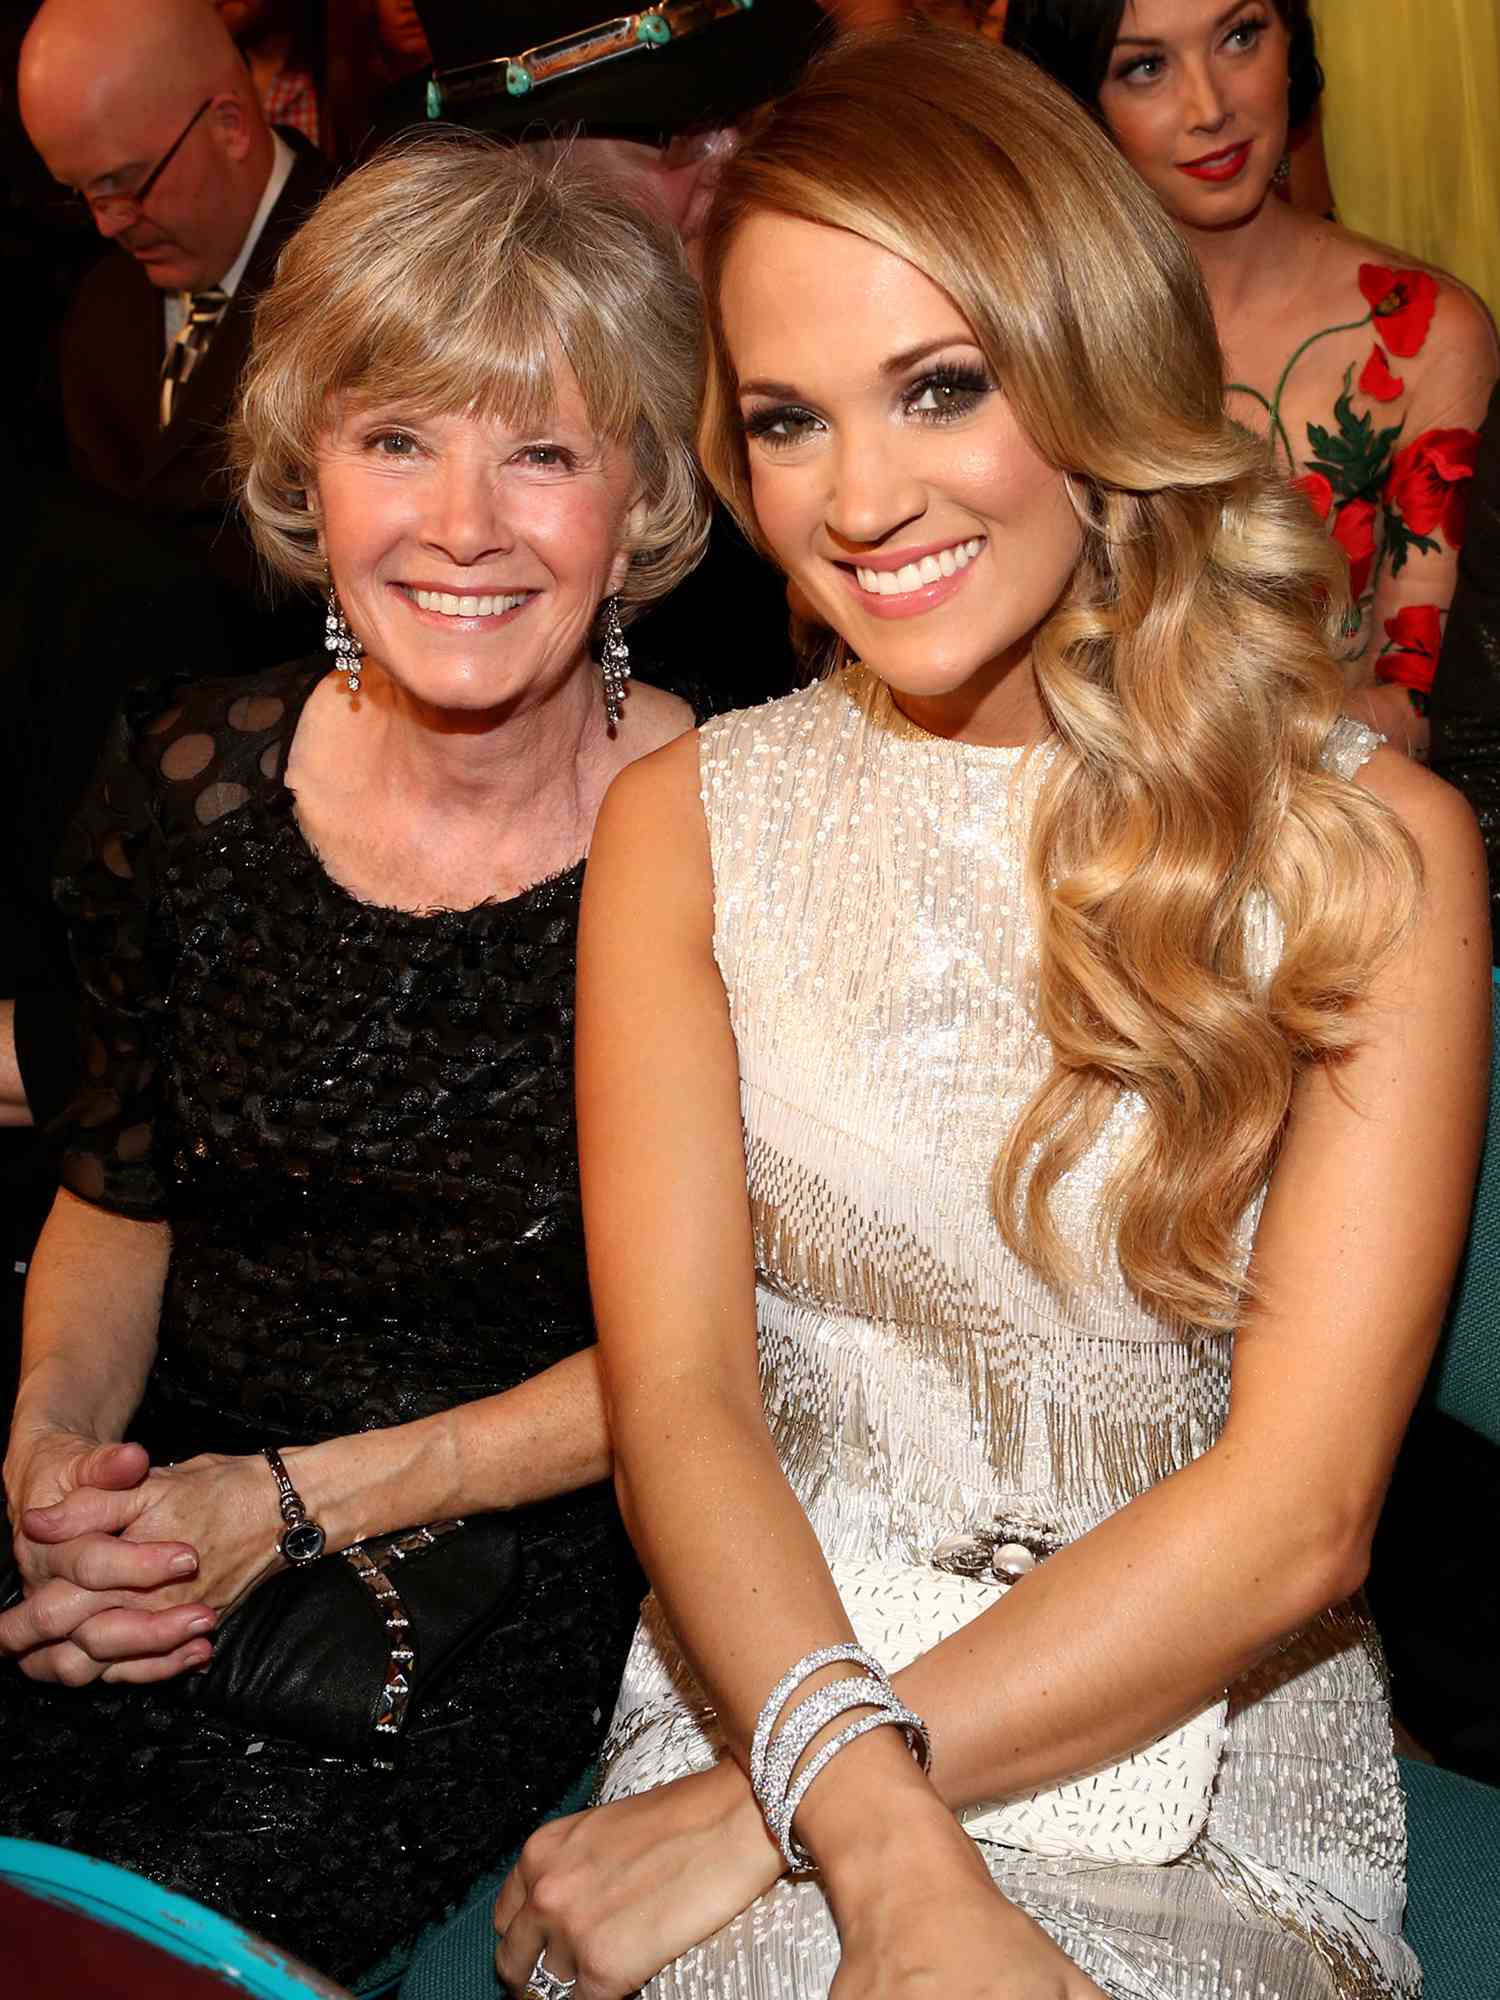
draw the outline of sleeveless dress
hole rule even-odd
[[[64,1185],[120,1216],[171,1222],[172,1249],[155,1362],[132,1430],[160,1459],[321,1439],[405,1422],[508,1389],[593,1342],[578,1193],[572,1071],[576,934],[582,863],[507,900],[419,916],[360,903],[331,880],[302,834],[282,772],[304,703],[328,665],[315,659],[253,677],[192,683],[163,710],[159,691],[137,698],[108,741],[97,784],[64,849],[59,886],[84,987],[88,1080],[62,1135]],[[519,1844],[596,1754],[644,1588],[608,1485],[515,1510],[525,1549],[515,1609],[415,1711],[393,1776],[184,1710],[168,1691],[98,1685],[78,1694],[0,1673],[0,1830],[128,1865],[226,1912],[346,1984],[460,1899],[472,1880]]]
[[[1001,1137],[1048,1067],[1031,1009],[1036,952],[1023,876],[1030,810],[1050,752],[966,745],[926,735],[903,717],[880,682],[855,667],[781,703],[712,720],[700,733],[702,783],[714,874],[715,946],[737,1041],[757,1270],[759,1348],[767,1415],[782,1465],[828,1557],[925,1564],[947,1538],[993,1536],[1045,1553],[1076,1538],[1212,1445],[1226,1416],[1232,1340],[1151,1317],[1130,1294],[1110,1251],[1089,1283],[1065,1298],[1043,1285],[1002,1246],[987,1191]],[[1358,1604],[1327,1612],[1231,1690],[1225,1746],[1206,1828],[1180,1860],[1160,1867],[1059,1859],[981,1841],[993,1877],[1114,2000],[1383,2000],[1420,1992],[1417,1962],[1401,1938],[1405,1828],[1378,1639]],[[656,1976],[650,2000],[813,2000],[825,1994],[839,1955],[833,1921],[816,1882],[783,1880],[733,1923]],[[652,1597],[646,1604],[606,1747],[601,1798],[631,1795],[714,1759],[714,1720]],[[1076,1252],[1089,1258],[1100,1187],[1140,1112],[1123,1101],[1058,1196],[1057,1214]],[[1380,739],[1342,720],[1328,746],[1331,767],[1351,777]],[[1275,927],[1266,921],[1261,956],[1272,965]]]

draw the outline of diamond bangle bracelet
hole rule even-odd
[[[874,1729],[891,1725],[901,1728],[924,1773],[931,1768],[930,1740],[926,1725],[898,1698],[882,1665],[868,1650],[851,1643],[818,1648],[803,1657],[777,1684],[763,1706],[754,1731],[749,1759],[752,1789],[773,1838],[793,1874],[812,1866],[812,1856],[793,1839],[792,1822],[810,1786],[839,1752]],[[795,1704],[782,1720],[788,1700],[809,1677],[830,1665],[848,1663],[865,1669],[862,1673],[826,1683]],[[797,1766],[822,1730],[854,1709],[867,1710],[821,1747],[798,1775]]]
[[[826,1666],[844,1663],[860,1665],[875,1678],[884,1681],[886,1676],[878,1660],[865,1649],[851,1641],[816,1649],[803,1656],[779,1681],[764,1703],[753,1735],[749,1764],[752,1787],[759,1798],[763,1791],[765,1759],[773,1730],[790,1696],[807,1679]]]
[[[804,1871],[813,1865],[813,1856],[793,1838],[792,1824],[808,1790],[827,1765],[843,1750],[864,1735],[884,1726],[899,1726],[906,1735],[908,1744],[925,1774],[930,1768],[930,1738],[924,1723],[892,1694],[875,1712],[855,1719],[819,1750],[787,1792],[769,1828],[793,1874]]]

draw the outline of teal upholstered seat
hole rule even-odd
[[[1500,1789],[1418,1761],[1402,1760],[1401,1771],[1408,1807],[1409,1885],[1406,1933],[1423,1964],[1425,2000],[1500,2000]]]
[[[493,1967],[495,1944],[491,1918],[496,1897],[520,1850],[516,1850],[501,1858],[495,1867],[470,1886],[460,1906],[446,1919],[429,1927],[409,1952],[374,1969],[353,1988],[357,2000],[384,2000],[385,1995],[400,2000],[505,2000]],[[595,1772],[591,1766],[542,1822],[583,1810],[592,1794]]]
[[[1425,1969],[1425,2000],[1500,2000],[1500,1789],[1432,1766],[1402,1760],[1402,1776],[1408,1804],[1409,1894],[1406,1929]],[[1500,1445],[1500,1065],[1492,1059],[1489,1120],[1467,1249],[1428,1392],[1437,1408]],[[1494,998],[1495,1045],[1500,1052],[1500,988]]]
[[[1489,1117],[1466,1253],[1455,1287],[1447,1323],[1429,1387],[1435,1406],[1500,1445],[1500,973],[1492,975],[1494,1048],[1492,1052]]]

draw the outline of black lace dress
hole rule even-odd
[[[573,985],[582,863],[510,900],[425,917],[362,905],[332,882],[303,838],[281,775],[298,717],[325,664],[304,661],[252,679],[194,683],[166,713],[142,700],[117,728],[60,866],[85,993],[88,1087],[70,1115],[62,1177],[71,1191],[124,1216],[170,1220],[173,1244],[155,1363],[133,1434],[161,1458],[319,1439],[403,1422],[509,1388],[591,1343],[572,1103]],[[413,1718],[397,1772],[387,1776],[205,1719],[152,1689],[55,1690],[0,1673],[0,1829],[122,1863],[226,1911],[337,1979],[351,1979],[459,1898],[472,1878],[518,1843],[595,1754],[643,1588],[607,1486],[524,1509],[525,1585],[515,1619],[470,1655]]]

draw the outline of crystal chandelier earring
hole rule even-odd
[[[625,640],[620,617],[618,595],[612,595],[604,601],[602,612],[603,637],[600,656],[601,660],[604,702],[608,724],[612,730],[617,726],[622,715],[627,683],[631,674],[629,649]]]
[[[349,693],[357,693],[361,685],[360,671],[365,651],[345,620],[330,573],[327,592],[327,607],[325,621],[325,648],[335,656],[336,671],[345,676]]]

